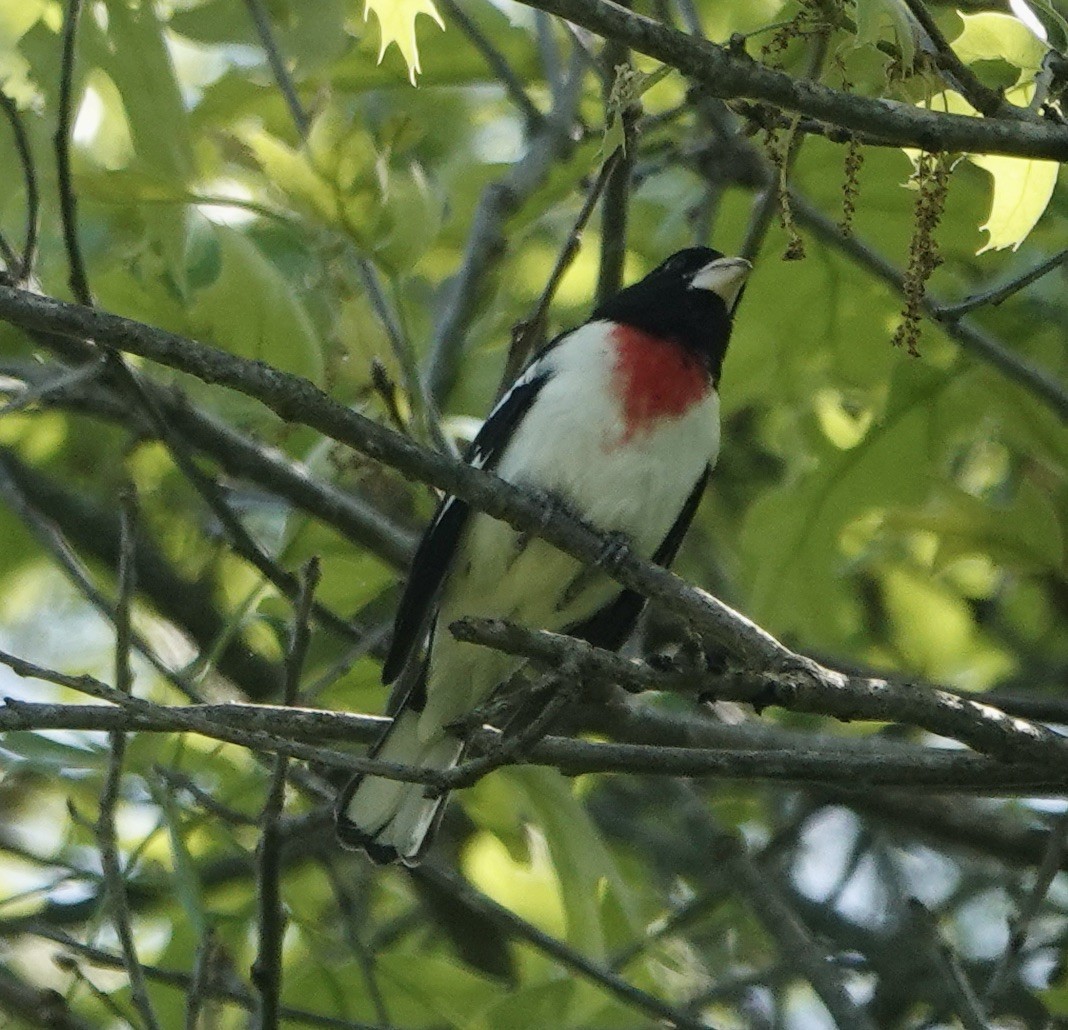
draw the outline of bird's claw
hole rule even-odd
[[[600,551],[596,560],[596,565],[601,568],[611,569],[619,564],[629,555],[630,547],[630,542],[627,536],[620,532],[611,532],[604,535]]]

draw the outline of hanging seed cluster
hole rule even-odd
[[[793,40],[802,39],[815,32],[825,31],[826,26],[819,0],[800,0],[799,9],[792,19],[777,27],[767,43],[762,46],[760,53],[761,61],[771,67],[780,68],[782,64],[781,58]]]
[[[806,255],[804,242],[796,227],[789,196],[788,174],[790,153],[793,147],[799,118],[795,116],[785,134],[774,127],[765,128],[763,146],[768,159],[774,168],[780,223],[789,240],[782,260],[802,260]],[[761,49],[761,60],[770,67],[782,68],[782,57],[793,40],[806,38],[814,33],[825,32],[827,28],[819,0],[800,0],[799,9],[793,18],[779,27]]]
[[[909,247],[909,261],[904,280],[905,305],[901,321],[892,340],[893,345],[906,347],[910,356],[919,356],[918,344],[926,284],[934,270],[943,262],[934,236],[943,214],[951,165],[946,156],[920,153],[914,178],[918,188],[914,214],[914,227]]]
[[[864,154],[856,134],[849,136],[843,167],[842,214],[838,227],[843,237],[851,237],[853,229],[853,224],[859,193],[859,173],[864,161]],[[850,79],[842,55],[838,54],[834,59],[841,77],[841,90],[846,93],[851,93],[855,85]]]
[[[765,130],[764,149],[775,170],[775,187],[777,191],[780,223],[788,239],[787,247],[783,255],[783,260],[802,260],[806,255],[804,242],[797,229],[794,221],[789,194],[788,172],[790,151],[793,146],[798,118],[795,117],[785,134],[774,128]]]

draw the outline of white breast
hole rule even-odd
[[[714,390],[678,418],[664,418],[620,445],[626,428],[612,382],[614,355],[603,325],[590,324],[575,331],[544,358],[553,373],[539,393],[496,467],[497,475],[511,482],[558,496],[598,529],[626,534],[639,554],[650,558],[667,535],[705,466],[715,462],[719,439],[718,400]],[[590,616],[620,590],[603,575],[594,577],[580,593],[561,606],[561,595],[582,569],[579,563],[539,539],[520,547],[519,535],[503,522],[476,514],[468,527],[443,592],[430,665],[427,707],[421,718],[421,732],[429,733],[477,705],[516,663],[477,646],[457,643],[445,627],[463,616],[498,617],[557,631]]]
[[[576,331],[547,356],[555,374],[543,388],[496,469],[503,479],[553,492],[568,500],[586,519],[601,529],[627,533],[642,554],[651,555],[666,534],[706,464],[714,463],[719,443],[718,399],[714,390],[678,418],[665,418],[620,446],[625,430],[620,405],[613,389],[612,372],[615,357],[603,326],[593,323]]]

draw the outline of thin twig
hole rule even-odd
[[[51,1030],[95,1030],[94,1026],[72,1012],[66,999],[55,990],[39,987],[24,980],[9,968],[0,967],[0,1009],[17,1020],[21,1018],[26,1026],[46,1026]]]
[[[946,304],[936,307],[932,312],[933,317],[942,322],[952,322],[982,306],[991,305],[996,306],[1022,289],[1028,286],[1068,261],[1068,247],[1027,271],[1016,276],[1004,284],[973,295],[962,301],[955,304]]]
[[[159,1030],[160,1025],[148,994],[147,983],[137,953],[126,886],[126,872],[121,859],[116,835],[115,816],[121,787],[126,738],[122,731],[109,733],[111,755],[101,795],[96,830],[101,858],[101,865],[115,930],[121,945],[133,1003],[146,1027]],[[115,691],[125,696],[131,696],[132,678],[130,666],[131,634],[131,602],[135,592],[134,573],[134,512],[132,494],[124,494],[122,506],[122,542],[119,565],[118,594],[115,610],[116,645],[115,650]]]
[[[502,179],[490,184],[482,191],[471,225],[460,270],[448,287],[444,308],[434,327],[424,374],[429,394],[439,405],[450,389],[456,374],[467,330],[480,302],[490,268],[499,262],[507,248],[505,223],[542,184],[549,173],[558,169],[573,152],[576,145],[573,133],[574,121],[581,97],[584,66],[574,55],[565,83],[542,127],[531,136],[524,154]]]
[[[245,0],[246,6],[252,19],[265,52],[274,77],[279,86],[288,109],[293,120],[296,124],[301,138],[306,138],[310,125],[310,120],[299,99],[295,86],[275,41],[271,28],[269,16],[262,0]]]
[[[919,931],[918,936],[927,938],[925,943],[936,964],[942,967],[948,997],[952,1000],[955,1011],[966,1030],[989,1030],[990,1025],[982,1003],[976,994],[964,971],[954,950],[943,937],[939,929],[935,915],[917,899],[912,898],[908,904],[913,923]]]
[[[224,822],[237,826],[258,826],[260,821],[258,817],[247,815],[221,802],[213,795],[199,786],[193,778],[180,770],[157,765],[155,771],[164,781],[171,791],[183,791],[189,794],[198,806]]]
[[[258,952],[251,968],[252,982],[257,991],[256,1030],[275,1030],[279,1026],[282,979],[282,947],[286,921],[281,899],[282,839],[279,823],[284,803],[288,758],[283,755],[276,755],[267,798],[261,816],[261,833],[257,856]],[[297,700],[301,675],[310,639],[310,617],[315,589],[320,576],[318,559],[312,557],[303,569],[300,592],[296,604],[290,646],[287,653],[284,704],[291,707]]]
[[[105,359],[101,356],[82,365],[60,371],[52,378],[27,387],[17,394],[9,401],[0,407],[0,416],[8,415],[25,409],[56,394],[83,386],[91,382],[99,376],[105,364]]]
[[[338,868],[332,856],[327,854],[320,857],[320,864],[326,873],[337,905],[344,936],[363,973],[369,995],[379,1023],[385,1028],[392,1025],[385,1000],[381,990],[375,965],[375,955],[361,937],[360,929],[366,922],[366,913],[357,910],[357,904],[346,878]]]
[[[607,173],[601,210],[600,251],[596,297],[598,305],[620,291],[622,281],[626,251],[630,189],[636,159],[637,141],[637,122],[641,112],[639,103],[622,105],[613,113],[612,106],[625,94],[625,87],[620,87],[621,77],[633,74],[629,48],[610,39],[605,46],[602,59],[606,75],[605,85],[602,91],[606,121],[613,116],[619,118],[623,132],[623,141],[615,154],[607,156],[616,158]]]
[[[523,84],[509,65],[507,61],[491,40],[465,11],[456,0],[440,0],[451,18],[468,38],[501,83],[508,97],[524,117],[528,132],[536,130],[544,122],[544,116],[533,103]]]
[[[90,307],[93,301],[79,239],[77,219],[77,201],[73,183],[70,152],[74,113],[73,106],[73,82],[77,29],[83,0],[67,0],[63,24],[57,126],[54,137],[57,168],[57,186],[63,237],[69,268],[69,284],[76,301]]]
[[[17,481],[7,455],[0,453],[0,495],[39,544],[48,552],[68,580],[107,621],[114,625],[116,617],[114,604],[96,587],[88,571],[68,543],[60,530],[31,503]],[[191,700],[200,700],[200,694],[187,679],[164,662],[141,634],[134,632],[132,638],[133,646],[155,669]]]
[[[529,356],[541,347],[547,334],[548,312],[561,282],[579,252],[584,231],[603,191],[608,178],[621,155],[618,148],[602,165],[596,178],[587,190],[583,203],[558,253],[556,261],[532,314],[513,328],[512,340],[497,393],[498,400],[514,380]]]
[[[357,267],[368,298],[386,333],[404,377],[405,391],[424,439],[444,453],[455,454],[456,450],[451,441],[442,430],[436,406],[425,382],[420,375],[417,361],[411,339],[404,329],[399,313],[399,305],[393,306],[387,298],[374,264],[363,256],[356,256]]]
[[[78,962],[68,955],[60,954],[53,956],[53,963],[62,971],[70,974],[77,983],[85,987],[94,998],[124,1026],[135,1026],[136,1022],[131,1013],[117,1002],[109,993],[104,991],[85,974]]]
[[[43,925],[28,924],[21,932],[55,942],[89,962],[102,968],[123,969],[122,958],[110,952],[83,944],[67,934]],[[386,1028],[363,1022],[321,1015],[305,1010],[283,1006],[280,1013],[286,1020],[306,1026],[319,1027],[325,1030],[386,1030]],[[251,1012],[256,1004],[250,993],[213,981],[205,990],[206,997],[220,1000]],[[146,976],[153,981],[185,992],[189,990],[193,977],[188,973],[164,969],[147,964],[143,967]]]
[[[780,957],[795,968],[810,983],[840,1030],[874,1030],[875,1024],[849,994],[835,968],[767,871],[759,868],[751,860],[742,839],[717,827],[707,806],[689,784],[678,784],[676,789],[681,798],[682,815],[691,831],[701,833],[713,862],[723,868],[726,878],[778,946]]]
[[[959,58],[922,0],[905,0],[906,5],[929,38],[935,50],[935,60],[939,68],[951,77],[951,83],[980,114],[989,117],[1014,117],[1013,112],[1000,91],[987,87],[965,63]],[[1020,109],[1016,116],[1024,118],[1024,112]]]
[[[6,93],[0,92],[0,104],[12,128],[16,150],[21,165],[26,199],[26,226],[23,246],[18,267],[8,269],[21,282],[27,281],[33,274],[37,252],[40,198],[38,180],[29,142],[20,113],[15,103]]]
[[[514,734],[504,733],[497,744],[478,757],[466,761],[445,773],[445,778],[450,790],[469,786],[496,769],[515,763],[526,757],[534,746],[543,739],[556,720],[580,693],[583,685],[577,670],[566,662],[558,672],[549,674],[544,685],[539,684],[533,692],[538,695],[544,690],[552,691],[549,698],[534,718]]]
[[[178,468],[218,519],[235,553],[251,564],[287,598],[296,603],[301,587],[298,578],[280,565],[252,536],[226,499],[218,483],[197,465],[185,440],[171,428],[153,396],[141,380],[117,355],[117,372],[149,418]],[[312,604],[312,613],[318,623],[343,639],[358,640],[362,635],[351,623],[318,602]]]
[[[1056,874],[1060,871],[1068,846],[1068,808],[1055,818],[1051,825],[1045,854],[1037,871],[1034,883],[1016,917],[1010,924],[1009,939],[993,970],[982,998],[989,1004],[998,997],[1011,968],[1019,959],[1027,942],[1030,926],[1037,917],[1049,892]]]
[[[185,1016],[185,1030],[202,1030],[200,1016],[210,998],[210,991],[214,976],[220,942],[214,929],[209,925],[201,936],[197,944],[192,975],[186,997]]]

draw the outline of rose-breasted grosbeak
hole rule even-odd
[[[719,447],[717,387],[736,305],[751,264],[699,246],[675,253],[643,279],[600,305],[586,323],[557,337],[533,359],[491,413],[466,454],[466,461],[521,486],[551,495],[601,531],[624,535],[638,554],[669,566],[691,521]],[[504,618],[532,627],[567,631],[605,648],[618,648],[630,633],[645,601],[549,545],[448,497],[442,501],[417,550],[396,618],[391,648],[383,668],[383,682],[398,681],[393,723],[371,754],[382,760],[441,770],[457,765],[466,745],[448,730],[484,701],[519,664],[514,658],[454,639],[447,628],[455,620],[469,616]],[[444,809],[444,797],[426,797],[424,786],[370,775],[356,777],[340,796],[337,826],[342,843],[364,849],[373,860],[417,863]]]

